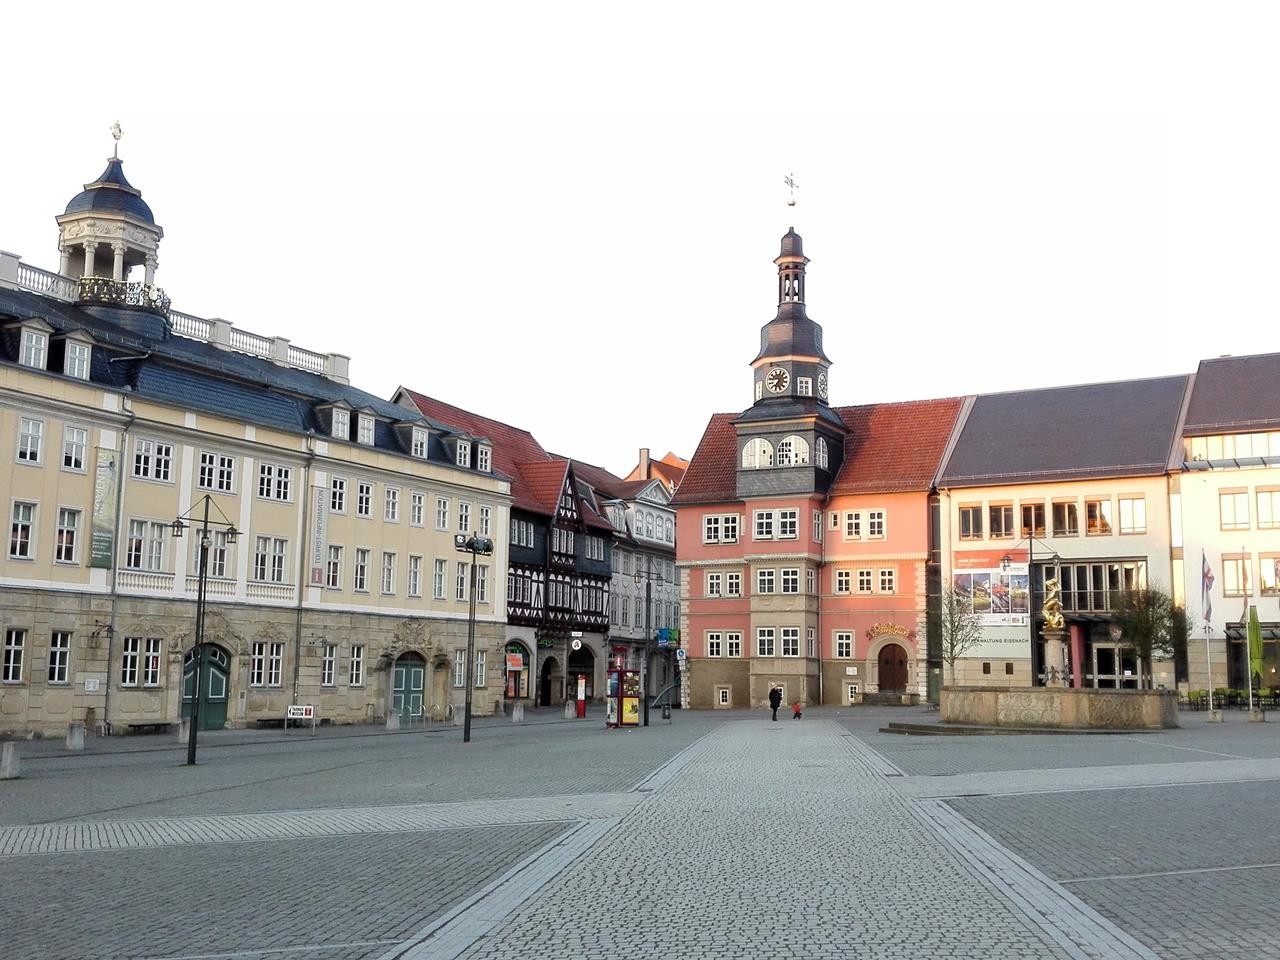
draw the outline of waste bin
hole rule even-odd
[[[576,702],[576,718],[586,718],[586,709],[587,703],[585,699],[578,699]]]
[[[670,721],[671,719],[671,705],[665,702],[662,706],[662,719]]]

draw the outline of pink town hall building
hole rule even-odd
[[[677,560],[682,576],[683,687],[687,705],[694,708],[743,708],[764,704],[772,687],[782,687],[785,703],[832,704],[922,698],[941,680],[940,656],[930,657],[926,638],[930,596],[938,598],[941,570],[936,479],[965,401],[959,398],[833,408],[828,404],[830,363],[822,349],[822,328],[807,316],[804,299],[806,256],[793,229],[781,241],[778,315],[761,329],[761,349],[752,362],[754,403],[739,414],[714,414],[672,502],[677,509]]]

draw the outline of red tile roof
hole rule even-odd
[[[733,422],[739,414],[733,413],[713,414],[673,499],[673,504],[697,503],[731,501],[737,499],[736,490],[737,444]]]
[[[843,464],[830,489],[830,495],[865,492],[924,491],[930,489],[963,403],[962,397],[834,408],[849,429]],[[720,413],[712,417],[673,500],[676,504],[732,501],[736,499],[737,437],[733,422],[739,414]]]
[[[963,398],[938,399],[834,408],[850,430],[845,442],[845,462],[830,489],[829,495],[868,492],[927,491],[932,485],[963,403]]]
[[[629,485],[603,468],[553,453],[552,456],[569,464],[572,468],[575,479],[586,483],[596,490],[597,499],[616,499],[627,495],[621,491]],[[603,514],[593,509],[591,504],[580,498],[584,521],[590,526],[599,527],[614,531],[614,527]]]
[[[425,416],[455,429],[477,436],[484,436],[493,442],[493,469],[512,478],[512,493],[515,507],[539,513],[550,513],[554,511],[560,488],[555,490],[548,505],[541,500],[526,477],[525,467],[550,462],[552,458],[530,432],[474,413],[403,387],[405,393]]]

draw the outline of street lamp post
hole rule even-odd
[[[1036,622],[1034,606],[1034,587],[1033,566],[1035,537],[1029,535],[1026,539],[1028,556],[1028,612],[1030,649],[1034,653],[1036,642]],[[1007,572],[1012,562],[1010,554],[1006,553],[1001,559],[1000,563],[1002,571]],[[1060,561],[1058,554],[1050,548],[1050,562],[1054,565],[1056,578],[1056,569]],[[1048,665],[1044,664],[1045,668],[1046,681],[1048,677]]]
[[[652,568],[652,558],[645,556],[645,572],[641,574],[638,556],[634,580],[638,586],[643,580],[645,587],[645,625],[644,658],[642,669],[642,683],[644,695],[643,706],[643,726],[649,727],[650,696],[649,677],[652,633],[651,616],[651,587],[655,578],[660,586],[665,582],[661,573],[654,574]]]
[[[184,513],[175,518],[171,526],[173,537],[180,539],[191,519],[190,515],[198,508],[202,507],[201,525],[193,530],[199,537],[198,580],[193,674],[188,737],[187,765],[196,765],[197,739],[201,675],[205,661],[204,640],[204,627],[207,590],[208,554],[213,532],[219,528],[225,529],[227,544],[236,544],[239,532],[214,501],[211,495],[205,494]],[[210,504],[223,516],[221,521],[210,525]]]
[[[489,539],[459,533],[454,536],[455,549],[471,554],[467,656],[464,672],[465,696],[464,719],[464,743],[469,742],[472,710],[475,631],[475,616],[477,573],[476,556],[489,556],[492,552],[494,543]]]

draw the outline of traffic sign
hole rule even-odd
[[[571,645],[573,650],[577,651],[582,648],[582,641],[579,639],[573,639]]]
[[[676,650],[676,656],[677,660],[685,660],[687,656],[686,650],[682,648]]]

